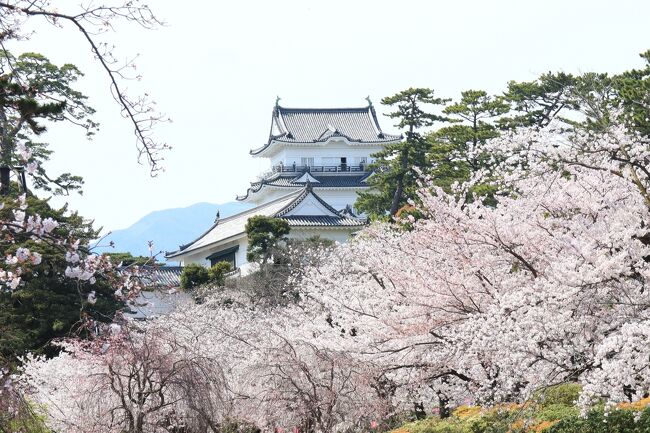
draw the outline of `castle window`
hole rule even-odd
[[[220,262],[226,262],[230,263],[233,269],[237,269],[236,258],[236,253],[239,248],[239,244],[237,246],[216,252],[212,254],[206,258],[210,263],[211,267]]]

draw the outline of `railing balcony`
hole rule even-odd
[[[272,168],[272,173],[301,173],[305,172],[318,173],[326,173],[365,172],[367,168],[367,164],[361,164],[353,165],[349,164],[329,165],[322,165],[318,166],[314,165],[277,165]]]

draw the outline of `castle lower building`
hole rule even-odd
[[[379,125],[374,107],[369,103],[367,107],[317,109],[274,107],[269,138],[263,146],[249,152],[254,157],[270,159],[271,169],[257,181],[251,183],[245,194],[236,199],[254,204],[254,208],[227,218],[219,219],[202,235],[195,240],[179,247],[178,251],[167,254],[166,258],[186,264],[195,263],[210,265],[225,260],[244,273],[250,268],[246,259],[247,241],[245,226],[250,216],[261,215],[285,219],[291,228],[289,238],[305,239],[315,236],[343,242],[366,224],[365,218],[354,211],[357,193],[368,189],[367,179],[372,175],[367,166],[373,162],[372,155],[382,150],[386,144],[399,142],[403,137],[384,133]]]

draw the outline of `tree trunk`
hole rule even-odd
[[[390,215],[394,216],[399,209],[400,202],[403,196],[404,188],[404,179],[409,168],[408,166],[409,154],[409,147],[412,143],[415,129],[413,124],[411,124],[407,133],[407,138],[404,147],[400,153],[400,173],[397,180],[397,185],[391,204],[390,211]],[[414,101],[412,105],[416,105]]]
[[[408,146],[401,152],[400,159],[401,157],[400,169],[401,171],[397,180],[397,185],[391,204],[390,211],[390,215],[393,216],[396,214],[399,209],[399,205],[401,200],[403,196],[404,186],[404,178],[408,169]],[[408,143],[405,143],[405,147],[409,145]]]
[[[0,117],[3,121],[0,125],[0,190],[0,196],[5,196],[9,195],[10,189],[10,171],[9,162],[11,159],[11,153],[9,143],[9,138],[5,136],[5,130],[4,125],[6,121],[6,116],[3,109],[0,113]]]
[[[439,415],[441,419],[449,418],[451,414],[449,406],[449,399],[440,393],[438,396],[439,411]]]
[[[413,414],[416,420],[420,420],[426,418],[426,412],[424,408],[424,404],[421,402],[416,402],[415,401],[414,406]]]
[[[403,192],[403,176],[399,176],[401,177],[398,180],[397,187],[392,200],[390,210],[390,214],[391,216],[395,216],[399,208],[399,203],[401,199]]]
[[[135,428],[133,433],[143,433],[144,424],[145,418],[145,414],[141,412],[137,414],[137,415]]]
[[[10,187],[10,167],[6,166],[2,166],[0,169],[0,195],[5,196],[9,195]]]

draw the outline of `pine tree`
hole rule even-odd
[[[429,159],[431,167],[429,173],[433,184],[441,187],[449,194],[454,183],[462,183],[470,179],[471,174],[486,167],[489,156],[478,152],[479,146],[488,140],[499,136],[500,132],[495,123],[498,119],[509,111],[509,106],[502,97],[493,97],[481,90],[468,90],[461,93],[461,100],[444,108],[443,113],[449,116],[452,125],[443,127],[427,136],[430,147]],[[473,191],[483,194],[487,191],[478,191]]]
[[[644,68],[638,70],[634,69],[623,73],[615,78],[614,85],[617,91],[620,105],[631,128],[646,136],[650,136],[650,50],[639,55],[645,60],[646,64]]]
[[[367,180],[373,191],[361,193],[355,207],[373,217],[381,217],[387,214],[394,216],[397,212],[409,199],[414,197],[418,179],[420,175],[417,170],[426,171],[429,144],[421,129],[432,126],[436,122],[448,121],[446,117],[424,111],[423,105],[443,105],[449,100],[434,97],[434,90],[426,88],[411,88],[381,100],[382,104],[394,107],[396,110],[386,115],[399,121],[395,126],[405,131],[405,139],[401,142],[387,145],[382,151],[374,155],[375,161],[370,167],[376,172]]]
[[[35,140],[46,131],[46,122],[66,122],[84,128],[89,136],[98,126],[89,118],[95,111],[86,104],[86,96],[71,87],[74,82],[83,75],[74,65],[68,64],[58,67],[40,54],[26,53],[15,58],[8,52],[3,50],[0,54],[0,70],[6,72],[0,76],[0,195],[9,195],[11,171],[29,172],[36,188],[57,194],[66,194],[71,191],[80,189],[82,182],[80,177],[65,173],[55,177],[46,172],[42,163],[48,160],[52,152],[46,144]]]
[[[566,110],[575,110],[579,108],[579,102],[574,98],[573,89],[578,79],[572,75],[561,72],[557,73],[548,73],[540,75],[536,80],[528,82],[521,82],[509,81],[507,90],[504,95],[504,99],[511,104],[515,115],[507,118],[502,118],[500,123],[502,128],[507,129],[532,126],[545,127],[556,117]]]

